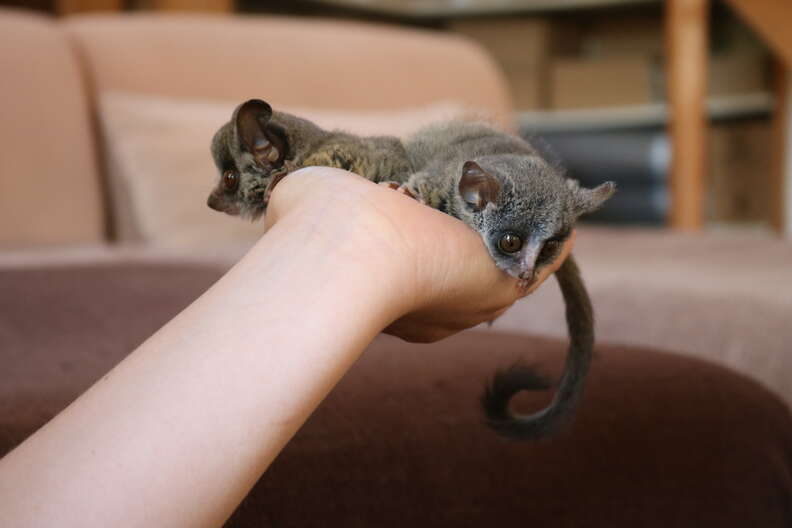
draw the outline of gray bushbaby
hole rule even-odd
[[[404,141],[391,136],[361,137],[341,131],[325,131],[305,119],[272,110],[268,103],[254,99],[241,104],[214,136],[211,151],[221,178],[206,202],[212,209],[254,220],[265,213],[272,190],[286,174],[301,167],[318,165],[347,169],[375,182],[388,184],[426,204],[463,221],[480,234],[497,267],[528,285],[534,281],[539,270],[554,260],[579,216],[597,209],[616,189],[611,181],[592,189],[583,188],[543,159],[529,143],[479,122],[451,121],[428,126]],[[570,344],[565,369],[552,402],[547,408],[527,416],[513,414],[509,407],[510,399],[520,390],[543,390],[553,385],[528,367],[517,365],[497,372],[480,399],[489,425],[500,434],[521,440],[550,435],[569,421],[582,394],[594,342],[592,306],[574,259],[570,256],[555,274],[564,297]]]

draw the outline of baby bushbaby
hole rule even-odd
[[[341,131],[327,131],[302,118],[273,110],[266,102],[254,99],[241,104],[214,136],[211,151],[221,178],[206,202],[212,209],[254,220],[265,213],[273,188],[290,172],[302,167],[319,165],[347,169],[370,180],[392,186],[423,203],[455,217],[479,233],[497,267],[529,286],[536,278],[537,272],[556,258],[580,215],[593,211],[612,195],[616,187],[610,181],[592,189],[583,188],[544,160],[528,142],[479,122],[451,121],[427,126],[405,141],[389,136],[361,137]],[[555,274],[564,297],[570,344],[565,369],[552,402],[547,408],[530,415],[516,415],[509,410],[509,401],[518,391],[548,389],[552,384],[525,366],[514,366],[496,373],[481,399],[489,426],[504,436],[520,439],[538,438],[553,433],[569,421],[582,394],[594,344],[593,309],[574,259],[570,255]]]

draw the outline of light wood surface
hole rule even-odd
[[[792,4],[789,0],[727,0],[734,9],[761,37],[774,53],[776,57],[775,78],[775,89],[776,101],[773,119],[773,187],[772,220],[774,229],[792,236],[792,220],[791,216],[792,200],[790,196],[792,192],[792,165],[790,157],[790,73],[792,65]]]
[[[789,227],[790,223],[790,208],[789,197],[791,189],[787,188],[790,184],[789,166],[790,164],[787,158],[790,154],[788,147],[790,143],[789,131],[790,123],[790,101],[789,97],[790,89],[790,75],[789,70],[784,63],[779,60],[776,64],[775,73],[775,88],[776,98],[773,119],[773,153],[771,181],[773,198],[771,215],[773,226],[778,232],[785,232],[788,236],[792,235],[792,231]]]
[[[741,17],[755,30],[760,34],[762,38],[778,57],[785,61],[788,67],[792,67],[792,2],[788,0],[728,0],[728,2]]]
[[[670,109],[670,120],[669,127],[672,149],[670,188],[671,197],[670,226],[684,230],[699,230],[703,224],[703,202],[704,178],[707,171],[707,138],[708,126],[705,111],[707,68],[708,0],[668,0],[666,7],[666,35],[667,45],[668,93]]]

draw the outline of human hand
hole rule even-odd
[[[313,167],[292,173],[280,183],[273,194],[266,217],[267,229],[287,219],[299,219],[313,227],[311,236],[316,236],[316,230],[325,231],[333,240],[314,239],[327,246],[326,256],[368,260],[372,274],[380,278],[389,291],[393,305],[393,322],[383,331],[409,341],[432,342],[483,322],[494,320],[519,299],[536,290],[563,262],[570,252],[574,241],[574,233],[569,237],[556,260],[539,271],[537,279],[526,290],[517,280],[497,268],[478,234],[459,220],[346,171],[321,167]]]
[[[410,341],[433,341],[495,317],[527,292],[494,264],[477,233],[455,219],[351,173],[335,169],[313,168],[294,172],[274,189],[266,219],[267,234],[223,277],[49,423],[0,461],[0,526],[82,525],[87,517],[102,526],[141,526],[155,517],[161,525],[220,526],[303,423],[381,329]],[[45,497],[31,507],[30,496]],[[553,270],[546,269],[533,289]],[[68,481],[72,486],[51,485]]]

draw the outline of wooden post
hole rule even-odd
[[[707,173],[707,130],[708,126],[706,114],[708,31],[708,0],[668,0],[666,9],[667,87],[670,115],[669,128],[672,150],[670,188],[671,200],[670,225],[676,229],[695,230],[702,228],[704,213],[704,180]]]
[[[787,125],[787,73],[785,65],[779,60],[774,60],[773,80],[775,100],[772,118],[772,132],[773,136],[771,168],[771,193],[772,199],[770,215],[772,226],[777,232],[782,232],[785,228],[786,220],[784,212],[786,195],[785,188],[785,178],[786,158],[785,153]]]
[[[780,233],[792,239],[792,105],[792,88],[790,68],[779,59],[776,63],[775,91],[776,97],[773,118],[773,145],[772,178],[773,192],[772,215],[773,227]]]

